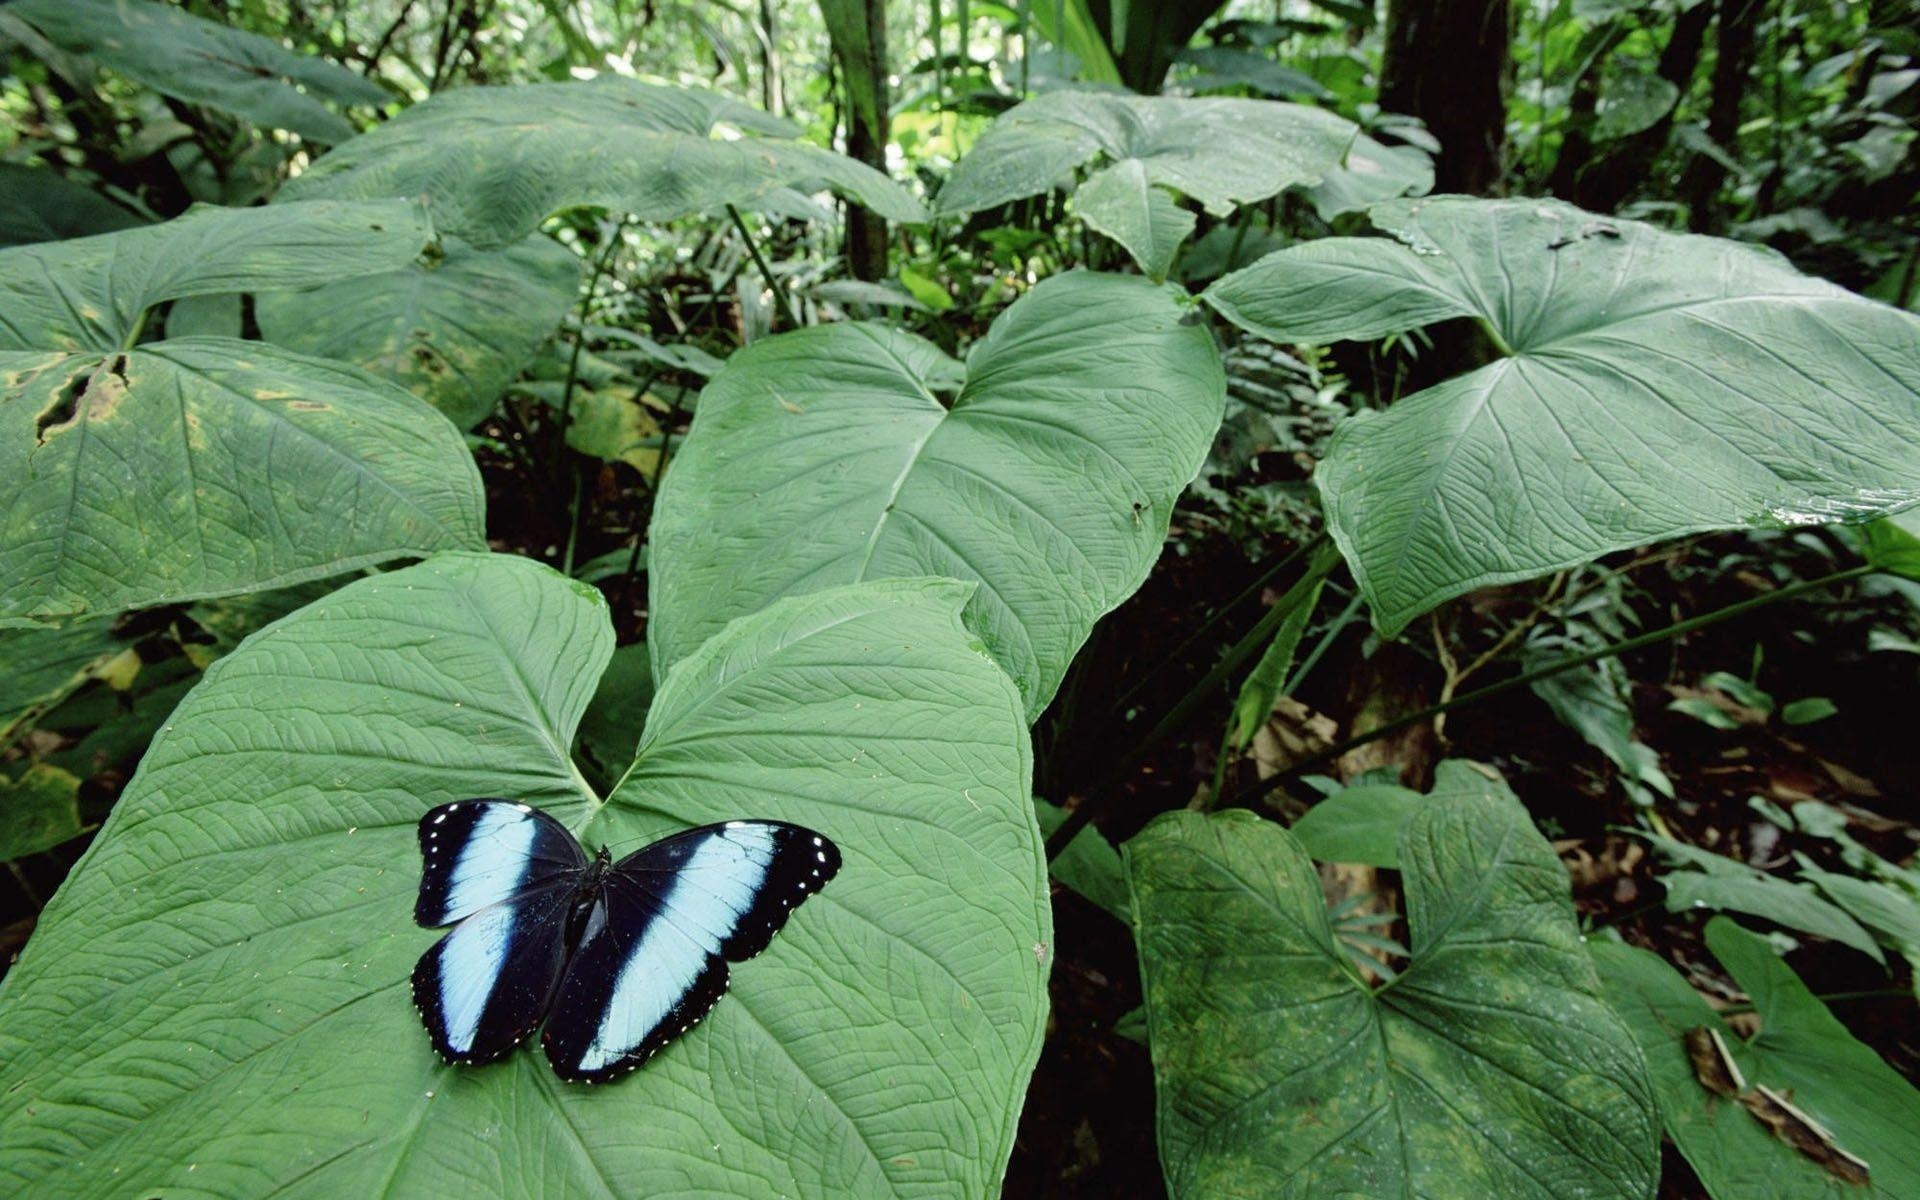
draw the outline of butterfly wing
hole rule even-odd
[[[703,1017],[727,989],[728,961],[744,961],[763,950],[794,908],[833,877],[841,862],[833,842],[803,827],[772,821],[734,821],[690,830],[650,845],[617,863],[562,982],[542,1041],[555,1072],[566,1080],[598,1082],[629,1073]]]
[[[412,976],[415,1001],[436,1051],[447,1061],[479,1064],[500,1059],[533,1032],[547,1011],[566,962],[566,923],[586,859],[574,837],[558,821],[526,805],[492,799],[443,804],[427,813],[419,825],[424,874],[415,914],[422,926],[456,926],[422,956]]]
[[[489,906],[561,881],[576,881],[588,860],[575,837],[554,818],[526,804],[494,799],[456,801],[430,809],[419,822],[418,833],[423,862],[423,875],[415,911],[416,922],[425,927],[446,926]]]

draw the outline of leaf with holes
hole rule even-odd
[[[426,227],[417,205],[383,202],[295,205],[251,210],[200,209],[167,224],[0,253],[0,619],[64,618],[289,584],[392,558],[482,544],[483,499],[476,470],[455,428],[400,389],[350,367],[231,338],[195,337],[136,344],[147,310],[167,300],[283,287],[406,264],[426,243]]]
[[[931,575],[978,581],[967,620],[1020,686],[1031,718],[1043,710],[1094,623],[1139,587],[1165,541],[1173,503],[1198,469],[1222,415],[1224,384],[1218,353],[1177,292],[1134,277],[1071,274],[1048,279],[1002,313],[972,352],[950,409],[934,393],[958,375],[959,365],[921,338],[880,325],[821,326],[765,339],[735,353],[701,395],[697,416],[664,481],[650,536],[651,645],[657,677],[732,618],[756,611],[777,598],[862,579]]]
[[[129,353],[101,356],[0,354],[0,594],[0,616],[62,618],[291,584],[410,554],[482,544],[483,502],[479,477],[456,429],[407,393],[351,367],[229,339],[195,338],[156,343]]]
[[[1376,624],[1390,634],[1444,600],[1481,586],[1524,579],[1630,547],[1699,531],[1871,520],[1920,502],[1920,319],[1797,272],[1768,250],[1592,215],[1557,201],[1442,197],[1375,205],[1372,220],[1399,240],[1331,237],[1282,250],[1214,284],[1205,298],[1238,325],[1282,343],[1372,338],[1457,317],[1477,318],[1509,352],[1488,365],[1341,424],[1314,476],[1333,534],[1373,607]]]
[[[257,633],[212,668],[171,717],[87,856],[54,898],[0,993],[0,1193],[13,1195],[445,1195],[782,1195],[813,1198],[990,1196],[997,1186],[1044,1029],[1049,922],[1045,866],[1029,800],[1030,760],[1019,694],[959,623],[967,587],[950,581],[890,581],[812,594],[741,620],[682,661],[658,689],[633,765],[604,800],[586,789],[566,750],[613,646],[612,626],[598,592],[524,559],[459,553],[353,583]],[[438,934],[413,925],[419,816],[440,801],[501,794],[542,806],[588,842],[630,848],[684,826],[743,816],[794,820],[833,837],[846,861],[831,887],[801,910],[763,955],[739,967],[714,1014],[631,1078],[603,1088],[563,1085],[535,1050],[479,1070],[440,1063],[410,1002],[409,972]]]
[[[501,248],[529,236],[547,216],[563,208],[600,205],[652,222],[716,211],[729,203],[747,207],[794,184],[822,185],[892,220],[921,223],[927,215],[909,193],[875,170],[840,154],[797,140],[797,127],[716,93],[654,85],[607,74],[588,81],[463,88],[437,94],[330,153],[281,191],[283,199],[429,197],[437,228],[485,249]],[[715,137],[719,125],[757,136]]]
[[[1645,1200],[1659,1176],[1658,1119],[1644,1064],[1626,1029],[1597,996],[1597,979],[1579,935],[1564,869],[1512,794],[1469,793],[1419,807],[1400,834],[1399,853],[1413,942],[1410,962],[1390,983],[1369,989],[1335,943],[1314,865],[1286,829],[1245,812],[1164,814],[1126,845],[1156,1080],[1160,1150],[1170,1195],[1180,1200],[1252,1196],[1360,1196],[1409,1200],[1553,1200],[1570,1195]]]

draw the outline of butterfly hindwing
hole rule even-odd
[[[768,821],[734,821],[692,830],[655,842],[616,864],[559,989],[542,1042],[557,1074],[568,1080],[600,1081],[628,1073],[704,1016],[727,989],[727,961],[744,961],[763,950],[797,905],[832,878],[841,863],[837,849],[828,839],[798,826]]]
[[[415,921],[426,927],[446,926],[496,903],[563,881],[572,884],[588,864],[574,835],[552,817],[526,804],[481,798],[440,805],[423,816],[418,831],[424,871],[415,910]]]
[[[562,881],[491,905],[465,917],[421,957],[412,976],[415,1001],[437,1052],[447,1061],[479,1064],[499,1060],[532,1033],[546,1015],[566,962],[565,927],[575,891],[572,883]]]

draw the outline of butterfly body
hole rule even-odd
[[[436,1050],[446,1061],[479,1064],[501,1059],[545,1023],[542,1044],[555,1072],[568,1081],[600,1082],[627,1074],[706,1015],[727,988],[729,962],[741,962],[763,950],[797,905],[832,878],[841,860],[832,842],[808,829],[775,821],[732,821],[677,833],[616,861],[603,846],[591,859],[564,826],[530,806],[502,800],[471,800],[435,807],[419,823],[424,875],[414,917],[422,926],[453,928],[423,955],[412,977],[415,1000]]]

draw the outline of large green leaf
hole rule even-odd
[[[1675,913],[1710,909],[1742,913],[1845,944],[1885,965],[1884,956],[1872,935],[1843,908],[1824,900],[1810,883],[1787,881],[1743,862],[1655,834],[1641,834],[1666,860],[1698,869],[1670,871],[1657,876],[1666,891],[1666,908]]]
[[[1613,1003],[1641,1045],[1658,1092],[1665,1129],[1716,1200],[1838,1200],[1842,1197],[1904,1197],[1920,1194],[1920,1093],[1841,1025],[1763,939],[1718,916],[1708,924],[1707,941],[1739,986],[1754,998],[1762,1029],[1752,1039],[1743,1039],[1670,967],[1650,952],[1618,944],[1597,943],[1590,949]],[[1697,1079],[1684,1042],[1689,1031],[1702,1028],[1718,1032],[1748,1085],[1766,1085],[1825,1126],[1841,1149],[1866,1161],[1870,1171],[1869,1188],[1846,1183],[1775,1137],[1735,1099],[1710,1094]]]
[[[247,209],[200,207],[166,223],[90,237],[0,250],[0,351],[63,350],[113,351],[129,341],[146,309],[165,300],[234,292],[263,292],[402,267],[427,246],[432,235],[419,205],[389,200],[369,203],[322,202]]]
[[[333,62],[294,53],[269,38],[196,17],[175,7],[146,0],[12,0],[6,11],[28,22],[63,51],[90,56],[123,75],[172,97],[218,108],[262,126],[289,130],[320,142],[338,143],[354,135],[353,125],[321,104],[316,96],[343,104],[381,105],[394,99],[384,88]]]
[[[966,588],[945,580],[871,584],[798,598],[731,626],[664,680],[631,772],[604,802],[586,790],[565,749],[613,643],[600,595],[524,559],[452,554],[352,584],[258,633],[212,668],[169,721],[92,849],[54,899],[0,996],[0,1192],[49,1196],[686,1195],[841,1197],[984,1196],[995,1191],[1044,1024],[1048,915],[1044,864],[1028,798],[1030,763],[1018,694],[959,624]],[[841,873],[734,982],[712,1017],[627,1081],[598,1089],[560,1084],[536,1051],[483,1070],[444,1065],[432,1053],[409,998],[408,972],[437,934],[413,927],[417,817],[437,802],[482,795],[523,796],[594,842],[629,848],[685,824],[749,815],[798,820],[835,838],[846,860]]]
[[[477,474],[456,430],[406,393],[363,372],[256,343],[204,336],[134,345],[148,309],[168,299],[287,287],[404,265],[426,244],[428,233],[418,205],[391,202],[302,204],[249,210],[199,209],[166,224],[0,253],[0,619],[64,617],[286,584],[404,555],[481,544],[483,501]]]
[[[1224,407],[1224,384],[1218,355],[1206,330],[1189,322],[1183,296],[1136,278],[1078,273],[1048,279],[1002,313],[970,355],[965,380],[949,409],[934,395],[959,368],[929,342],[885,326],[856,324],[815,327],[763,340],[735,354],[703,392],[691,431],[666,477],[650,535],[650,639],[657,676],[734,617],[760,609],[775,598],[862,579],[930,575],[982,581],[968,608],[968,621],[1020,686],[1031,717],[1043,710],[1094,622],[1136,590],[1160,552],[1175,499],[1198,470]]]
[[[136,351],[113,355],[0,353],[0,617],[62,618],[294,583],[401,556],[483,544],[484,499],[478,474],[457,430],[408,394],[356,369],[254,343],[212,337],[156,342]]]
[[[1140,159],[1127,159],[1087,180],[1073,195],[1074,210],[1090,227],[1122,245],[1153,281],[1164,280],[1182,241],[1193,231],[1198,218],[1178,206],[1170,192],[1149,182],[1145,165]]]
[[[1285,829],[1243,811],[1165,814],[1126,845],[1158,1095],[1160,1151],[1170,1193],[1177,1199],[1345,1196],[1442,1200],[1651,1197],[1659,1173],[1658,1123],[1644,1065],[1625,1027],[1596,995],[1597,980],[1580,939],[1563,868],[1511,794],[1464,796],[1420,807],[1401,834],[1399,855],[1412,934],[1412,960],[1392,982],[1370,990],[1335,943],[1312,862]]]
[[[96,191],[45,168],[0,161],[0,247],[78,237],[137,227],[143,221]]]
[[[436,227],[483,248],[499,248],[526,238],[553,211],[576,206],[603,206],[654,222],[717,210],[727,204],[748,205],[791,184],[824,185],[892,220],[919,223],[927,214],[912,196],[874,169],[817,146],[793,140],[797,128],[719,94],[652,85],[615,75],[589,81],[464,88],[436,95],[325,156],[281,192],[287,199],[429,197]],[[712,136],[720,123],[758,136],[726,138]]]
[[[255,306],[262,337],[291,349],[349,361],[398,383],[441,410],[460,428],[469,428],[490,412],[509,382],[559,324],[575,297],[581,276],[577,256],[549,238],[537,235],[501,250],[480,250],[448,237],[441,245],[442,253],[389,272],[341,280],[316,289],[263,296]]]
[[[1315,476],[1334,536],[1388,634],[1442,601],[1480,586],[1523,579],[1639,544],[1706,530],[1872,519],[1920,501],[1920,319],[1796,272],[1780,257],[1753,247],[1597,217],[1556,201],[1444,197],[1374,206],[1373,221],[1401,239],[1329,238],[1282,250],[1213,285],[1206,298],[1238,325],[1281,342],[1371,338],[1452,317],[1478,317],[1511,352],[1489,365],[1342,424]]]
[[[48,764],[38,763],[29,766],[15,778],[0,770],[0,862],[15,860],[51,848],[78,836],[83,831],[77,805],[80,780],[71,773]]]
[[[127,644],[115,635],[110,621],[76,622],[64,628],[0,629],[0,745],[10,742],[17,726],[62,701],[91,679],[99,668],[127,648]]]
[[[1070,183],[1073,172],[1102,154],[1116,165],[1138,160],[1147,183],[1195,198],[1211,213],[1224,215],[1243,203],[1264,199],[1296,185],[1316,183],[1339,166],[1358,129],[1351,122],[1318,108],[1287,103],[1241,99],[1148,97],[1088,92],[1054,92],[1035,97],[1002,114],[956,166],[937,197],[939,211],[953,215],[992,207]]]

